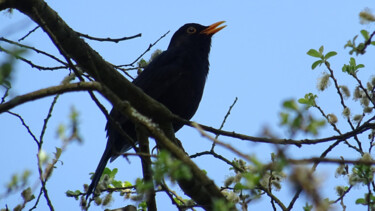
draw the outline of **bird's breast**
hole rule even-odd
[[[205,76],[201,76],[197,77],[197,76],[191,73],[180,73],[180,80],[176,81],[170,88],[168,92],[168,96],[164,96],[160,101],[162,103],[175,114],[181,117],[186,119],[190,119],[195,113],[201,100],[204,88]]]

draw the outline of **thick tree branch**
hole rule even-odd
[[[24,103],[39,99],[46,97],[64,93],[66,92],[77,91],[100,90],[102,89],[100,84],[96,82],[81,82],[79,83],[67,84],[56,86],[50,87],[43,89],[38,90],[30,93],[18,96],[9,101],[2,104],[0,104],[0,113],[6,112],[7,111],[11,109]]]
[[[142,166],[144,182],[146,182],[152,184],[152,188],[149,189],[146,193],[146,199],[147,209],[152,211],[157,210],[155,197],[156,197],[154,184],[154,180],[153,178],[151,165],[152,165],[150,154],[149,143],[147,134],[147,130],[142,126],[138,124],[136,127],[137,139],[139,142],[139,153],[145,154],[148,156],[144,156],[140,155]]]

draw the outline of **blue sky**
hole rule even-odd
[[[259,135],[265,126],[270,127],[280,138],[287,137],[287,133],[280,128],[278,115],[283,100],[302,97],[309,92],[317,93],[316,83],[324,68],[312,71],[310,67],[315,60],[305,53],[311,48],[319,48],[322,44],[327,51],[337,51],[338,55],[331,60],[331,64],[341,84],[348,84],[353,87],[354,81],[348,76],[341,73],[341,67],[350,57],[347,50],[342,47],[362,29],[373,31],[374,25],[361,25],[358,16],[359,12],[368,7],[372,9],[373,1],[311,1],[306,3],[301,1],[191,1],[184,3],[177,1],[106,1],[68,1],[46,1],[75,30],[92,36],[117,38],[142,33],[142,37],[117,44],[91,41],[86,41],[108,61],[114,64],[128,64],[136,58],[152,43],[169,30],[172,31],[152,49],[165,50],[173,33],[185,23],[193,22],[208,25],[221,20],[227,21],[227,28],[214,35],[210,57],[210,71],[201,105],[193,120],[214,127],[219,127],[223,118],[234,99],[238,96],[238,101],[226,123],[224,129],[250,135]],[[106,144],[105,127],[105,118],[86,93],[63,94],[58,101],[45,138],[45,150],[51,155],[54,151],[55,146],[62,146],[56,135],[57,126],[62,123],[67,124],[70,110],[73,105],[80,114],[80,133],[84,140],[83,144],[74,143],[69,145],[48,184],[53,202],[57,209],[78,209],[78,202],[64,196],[66,190],[82,189],[82,184],[89,182],[89,172],[94,171]],[[9,181],[12,174],[22,172],[26,167],[33,171],[30,185],[34,186],[37,180],[36,161],[37,147],[17,118],[3,113],[0,117],[1,145],[0,149],[1,187]],[[11,97],[60,83],[67,72],[63,70],[52,71],[39,71],[19,62],[16,67]],[[25,16],[15,11],[10,15],[3,12],[0,16],[0,35],[13,40],[19,39],[36,25]],[[52,98],[45,99],[25,104],[12,110],[22,115],[34,133],[39,135]],[[189,154],[209,149],[211,142],[201,136],[194,129],[185,127],[176,134]],[[270,153],[276,150],[273,146],[250,143],[223,137],[221,139],[249,154],[254,155],[264,162],[270,162]],[[194,159],[220,185],[229,174],[227,165],[209,157]],[[138,158],[132,158],[130,164],[123,159],[118,159],[107,167],[119,169],[118,179],[132,181],[141,175]],[[333,165],[321,165],[318,169],[317,176],[322,182],[325,196],[335,199],[333,181],[343,185],[345,180],[334,180]],[[339,99],[332,88],[319,94],[318,103],[329,113],[334,112],[340,117]],[[29,37],[22,43],[59,55],[48,38],[40,29]],[[329,144],[299,148],[293,147],[286,149],[292,158],[306,158],[319,155]],[[358,63],[366,63],[366,68],[358,74],[366,82],[374,72],[375,66],[370,58],[374,57],[374,49],[369,49],[367,55],[356,58]],[[358,155],[340,145],[328,157],[358,158]],[[22,199],[15,194],[5,199],[0,198],[0,207],[4,209],[5,203],[11,208]],[[250,204],[251,208],[271,209],[269,199],[265,198]],[[43,66],[52,62],[32,52],[28,52],[28,58]],[[171,202],[161,193],[159,205],[159,210],[166,210]],[[278,193],[286,204],[290,199],[291,189],[287,189]],[[328,126],[319,137],[336,135]],[[294,208],[299,211],[307,199],[302,196]],[[133,202],[117,199],[112,208]],[[343,132],[349,130],[342,118],[338,125]],[[233,155],[218,146],[218,151],[231,159]],[[110,110],[110,104],[102,99],[103,104]],[[354,111],[361,112],[358,107],[353,103]],[[0,52],[0,63],[6,56]],[[45,203],[42,199],[41,208],[47,208]],[[4,188],[0,188],[0,195],[4,192]],[[93,207],[92,211],[103,208]],[[144,56],[149,59],[150,52]],[[353,194],[352,198],[362,196]],[[357,210],[365,207],[356,206]]]

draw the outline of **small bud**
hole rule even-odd
[[[240,181],[242,178],[242,174],[236,174],[234,178],[234,182],[240,182]]]
[[[364,97],[360,99],[360,104],[364,107],[368,107],[369,103],[369,99],[365,96]]]
[[[134,195],[130,197],[131,200],[136,201],[141,201],[143,198],[142,194],[136,194],[138,195]]]
[[[97,205],[101,205],[102,201],[103,200],[99,197],[95,197],[94,200],[95,204]]]
[[[363,110],[364,113],[371,113],[373,110],[373,108],[371,107],[365,107]]]
[[[372,76],[371,81],[371,83],[374,87],[375,85],[375,76]]]
[[[336,191],[338,195],[339,196],[345,195],[344,194],[346,190],[344,186],[336,186]]]
[[[327,115],[329,123],[334,124],[336,124],[338,120],[337,116],[334,114],[329,114]]]
[[[347,175],[347,173],[345,165],[341,164],[340,164],[338,168],[336,170],[335,175],[336,177],[344,175]]]
[[[373,161],[373,160],[370,154],[368,153],[364,153],[361,159],[359,160],[363,161],[367,161],[369,162]]]
[[[342,85],[341,87],[340,85],[340,89],[341,89],[343,93],[345,98],[351,97],[350,96],[350,92],[347,86]]]
[[[351,113],[349,108],[347,107],[344,109],[342,114],[346,117],[348,118],[350,116],[350,112]]]
[[[317,87],[319,91],[324,91],[330,84],[330,80],[329,82],[330,75],[328,74],[323,74],[323,76],[318,79],[318,83]]]
[[[373,139],[375,132],[374,128],[368,136],[368,139],[371,139],[369,140]],[[374,146],[375,146],[375,143],[371,144]]]
[[[224,186],[226,187],[230,186],[234,181],[236,179],[232,176],[230,177],[228,177],[224,182]]]
[[[362,120],[363,116],[364,115],[357,114],[359,115],[355,115],[353,118],[354,121],[356,122],[360,122]]]
[[[226,197],[228,201],[236,203],[239,201],[239,197],[233,192],[229,192],[227,196]]]
[[[85,198],[85,197],[82,196],[80,202],[80,206],[82,207],[86,207],[87,206],[87,202]]]
[[[105,206],[109,204],[112,200],[112,194],[110,193],[106,195],[104,199],[102,204]]]
[[[373,87],[372,83],[368,82],[367,83],[367,89],[368,91],[372,91]]]
[[[360,12],[359,17],[360,15],[360,20],[361,24],[363,24],[373,22],[375,21],[375,17],[367,7],[365,10],[364,8],[364,10]]]
[[[158,49],[154,51],[151,55],[151,57],[149,61],[150,62],[153,60],[162,53],[162,50]]]
[[[362,99],[362,94],[360,89],[359,86],[357,86],[354,91],[353,95],[353,99],[356,100],[360,99],[361,97]]]

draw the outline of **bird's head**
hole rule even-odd
[[[208,26],[204,26],[199,24],[193,23],[186,24],[176,31],[171,40],[168,49],[172,48],[181,47],[186,47],[186,49],[199,48],[207,49],[209,50],[211,43],[211,37],[216,33],[225,27],[227,25],[219,26],[225,22],[226,21],[221,21]]]

